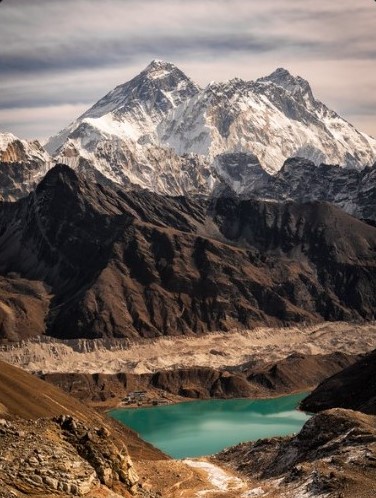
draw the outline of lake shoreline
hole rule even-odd
[[[220,399],[196,400],[170,405],[147,407],[132,409],[122,408],[113,410],[109,413],[111,417],[135,431],[145,440],[171,457],[175,459],[206,457],[214,454],[229,446],[233,446],[242,442],[292,434],[298,432],[311,415],[297,409],[302,399],[306,396],[307,392],[265,399]]]
[[[264,396],[240,397],[212,397],[196,399],[198,398],[175,397],[179,399],[171,399],[166,403],[154,405],[152,403],[139,405],[135,403],[133,404],[125,405],[121,402],[111,407],[108,407],[101,410],[107,414],[111,414],[111,411],[123,409],[127,410],[128,409],[133,410],[150,408],[154,408],[157,406],[165,406],[176,405],[186,403],[215,400],[229,401],[232,400],[267,400],[276,399],[306,393],[308,395],[318,386],[316,385],[299,390],[295,390],[288,392],[281,392]],[[101,409],[98,405],[96,409]],[[300,410],[300,406],[296,409]]]

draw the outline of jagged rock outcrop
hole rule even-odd
[[[30,141],[22,140],[9,133],[0,133],[0,200],[12,201],[25,195],[33,189],[46,173],[52,164],[51,158],[38,141]]]
[[[312,412],[317,412],[331,408],[347,408],[370,414],[376,415],[376,349],[357,361],[354,365],[349,366],[333,376],[325,380],[306,398],[302,401],[301,405],[302,409]]]
[[[267,490],[283,497],[312,496],[325,497],[329,496],[347,498],[357,496],[366,498],[372,495],[376,474],[376,418],[349,410],[333,409],[314,416],[306,423],[300,433],[293,437],[274,438],[241,444],[225,450],[217,455],[217,459],[249,477],[258,479],[259,494]]]
[[[375,221],[376,205],[376,163],[371,167],[367,167],[359,171],[354,169],[324,164],[317,166],[311,161],[296,157],[287,160],[279,171],[274,175],[261,174],[261,166],[256,171],[247,168],[248,173],[254,179],[262,179],[252,183],[248,182],[248,186],[238,191],[234,187],[233,191],[240,193],[244,197],[253,197],[272,200],[283,201],[293,200],[299,202],[308,202],[317,200],[329,202],[340,207],[350,214],[358,218]],[[231,183],[227,182],[230,191]]]
[[[38,494],[64,496],[84,496],[95,492],[100,493],[100,481],[94,467],[86,460],[78,455],[72,446],[64,442],[59,432],[51,421],[47,419],[40,419],[35,422],[8,422],[0,420],[0,484],[13,491],[14,496],[36,495]]]
[[[64,415],[53,420],[61,427],[63,439],[76,449],[77,453],[95,470],[96,475],[101,483],[109,488],[113,488],[117,482],[121,482],[125,484],[130,491],[136,492],[137,484],[139,479],[125,445],[121,451],[108,439],[109,431],[104,427],[93,430],[87,427],[73,418]]]
[[[13,497],[38,496],[52,497],[59,496],[85,496],[89,498],[113,498],[129,496],[136,493],[140,497],[154,498],[155,493],[145,490],[138,485],[139,481],[131,456],[138,459],[140,455],[149,460],[163,460],[167,458],[163,453],[144,442],[132,431],[88,407],[51,385],[13,366],[0,361],[0,466],[0,494],[5,491]]]
[[[47,319],[46,333],[61,338],[94,337],[153,337],[166,334],[175,335],[253,326],[257,324],[278,325],[300,321],[362,319],[374,319],[376,292],[375,263],[376,229],[349,216],[339,209],[324,203],[280,203],[220,197],[210,202],[200,199],[160,196],[146,191],[128,192],[91,183],[65,166],[57,166],[50,171],[32,194],[16,203],[0,205],[0,272],[3,276],[15,271],[28,280],[40,281],[49,286],[51,299]]]

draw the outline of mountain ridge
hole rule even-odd
[[[315,98],[307,81],[300,77],[294,77],[287,70],[279,68],[270,75],[248,82],[238,78],[222,83],[212,82],[202,90],[174,65],[161,61],[153,61],[147,68],[130,81],[115,88],[64,130],[47,142],[46,148],[56,159],[82,171],[97,170],[107,178],[121,184],[129,182],[159,193],[178,195],[192,193],[209,194],[220,182],[220,175],[216,167],[216,157],[224,153],[244,153],[256,155],[267,172],[275,173],[286,159],[294,155],[312,159],[317,165],[321,162],[338,164],[359,169],[374,162],[376,154],[376,140],[361,133]]]
[[[0,193],[0,200],[13,201],[28,193],[37,184],[52,165],[52,160],[48,154],[37,140],[32,141],[22,140],[11,133],[0,133],[0,184],[1,188]]]
[[[11,304],[17,296],[17,283],[19,278],[42,283],[42,288],[33,290],[39,323],[47,322],[38,332],[62,338],[95,337],[155,337],[161,335],[203,333],[209,331],[252,327],[262,323],[272,326],[304,321],[370,319],[374,318],[376,229],[325,203],[284,203],[223,197],[212,200],[162,196],[146,191],[130,191],[94,184],[65,165],[51,169],[34,193],[16,203],[0,204],[0,270],[3,285],[11,288],[15,294],[4,301],[5,306],[11,307],[3,326],[2,337],[8,340],[16,334],[18,319]],[[49,306],[45,306],[45,299],[50,299]]]

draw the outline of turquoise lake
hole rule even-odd
[[[307,396],[307,392],[273,399],[251,400],[247,399],[225,400],[210,400],[189,402],[172,405],[133,409],[121,409],[113,410],[110,415],[136,431],[144,439],[174,458],[194,457],[213,454],[227,447],[241,442],[281,435],[286,435],[298,432],[310,416],[296,409],[300,401]]]

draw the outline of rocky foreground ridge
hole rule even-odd
[[[374,494],[376,475],[376,418],[355,411],[339,409],[333,409],[321,413],[311,418],[296,436],[263,440],[246,443],[225,450],[216,456],[217,459],[251,479],[257,479],[259,488],[257,496],[299,498],[317,497],[350,498],[357,496],[361,498],[371,498]]]
[[[0,418],[0,478],[3,496],[21,496],[36,495],[63,496],[118,497],[139,494],[138,485],[139,479],[125,445],[121,451],[109,440],[110,433],[105,427],[92,428],[67,415],[63,415],[52,419],[39,419],[32,421],[19,420],[10,422]]]
[[[63,496],[85,496],[92,498],[113,498],[136,495],[150,497],[155,495],[137,486],[140,480],[130,457],[129,452],[138,460],[140,453],[151,460],[164,460],[166,456],[138,438],[135,433],[91,409],[54,387],[19,369],[0,361],[0,495],[5,498],[11,497],[40,496],[48,497]]]
[[[61,338],[152,337],[251,327],[262,324],[271,326],[327,320],[373,320],[376,295],[375,263],[376,229],[325,203],[283,203],[255,200],[245,200],[223,195],[212,201],[181,197],[171,198],[144,191],[130,192],[92,183],[66,166],[61,165],[51,169],[33,193],[17,202],[0,204],[0,283],[4,290],[1,303],[1,339],[16,340],[26,336],[46,334]]]

